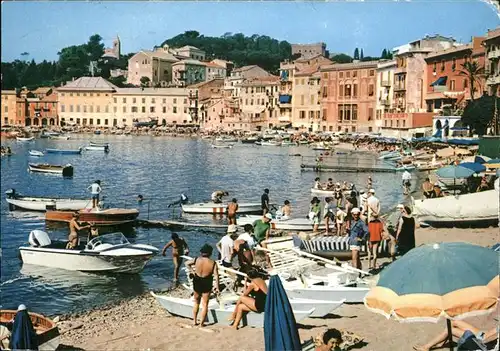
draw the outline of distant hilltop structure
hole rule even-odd
[[[320,55],[326,57],[326,45],[323,41],[318,43],[310,44],[291,44],[291,52],[292,56],[295,55],[299,55],[303,57],[303,58],[314,57]]]
[[[119,36],[117,34],[117,36],[113,41],[113,43],[112,48],[105,48],[104,53],[102,57],[105,58],[110,58],[119,59],[121,55],[121,44]]]

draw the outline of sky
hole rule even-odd
[[[227,32],[265,35],[293,43],[306,43],[325,42],[329,51],[335,53],[343,52],[352,55],[356,47],[363,48],[365,56],[379,56],[383,48],[393,48],[428,35],[439,34],[453,37],[460,42],[469,42],[472,36],[482,36],[488,30],[500,26],[500,17],[493,7],[480,0],[329,0],[325,2],[247,1],[190,2],[184,1],[163,2],[107,1],[101,2],[58,1],[36,2],[24,1],[2,2],[1,21],[1,62],[18,59],[57,60],[58,51],[67,46],[83,44],[95,33],[102,35],[106,47],[111,47],[112,39],[120,35],[123,53],[136,52],[142,49],[149,49],[169,38],[188,30],[196,30],[206,36],[220,36]],[[28,56],[20,56],[24,52],[29,52]]]

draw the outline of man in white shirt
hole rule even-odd
[[[368,213],[368,223],[373,219],[372,216],[374,214],[378,216],[379,214],[380,216],[380,203],[379,199],[375,197],[375,191],[374,189],[370,189],[368,193],[367,205]]]
[[[95,182],[90,185],[87,189],[87,190],[91,190],[92,202],[92,208],[96,208],[99,203],[99,199],[100,193],[102,190],[101,186],[99,185],[101,184],[100,180],[96,180]]]
[[[232,261],[234,254],[234,241],[237,237],[237,229],[236,225],[232,224],[228,226],[227,233],[216,245],[216,246],[220,253],[222,265],[223,267],[232,268]]]
[[[406,170],[405,170],[402,176],[402,184],[404,189],[404,193],[405,195],[407,194],[409,190],[411,185],[410,181],[412,177],[411,176],[410,172],[409,172]]]
[[[360,190],[360,200],[359,207],[361,210],[361,214],[364,214],[366,211],[367,213],[367,206],[368,194],[366,194],[364,190]]]
[[[227,191],[217,190],[218,191],[214,191],[211,195],[211,198],[212,202],[217,203],[222,203],[222,198],[223,196],[227,196],[229,195]]]

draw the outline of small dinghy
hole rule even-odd
[[[30,246],[21,246],[19,249],[23,263],[48,267],[64,269],[74,271],[108,273],[127,273],[132,274],[137,273],[143,270],[145,266],[159,251],[156,247],[143,244],[131,244],[121,232],[113,233],[98,236],[86,243],[81,243],[74,249],[66,249],[67,241],[52,241],[46,233],[40,230],[35,230],[30,233],[29,238]]]
[[[6,200],[9,205],[9,209],[12,210],[19,209],[31,211],[44,211],[52,209],[61,210],[70,210],[75,211],[90,207],[92,206],[92,201],[88,199],[61,198],[55,197],[47,197],[25,196],[18,194],[14,189],[10,189],[5,192],[6,196]]]
[[[213,148],[222,149],[230,149],[234,146],[231,144],[211,144],[212,149]]]
[[[214,140],[217,142],[236,143],[234,142],[236,142],[239,140],[233,137],[218,137]]]
[[[47,317],[33,312],[28,312],[31,321],[36,333],[38,348],[38,350],[56,350],[60,344],[60,334],[56,323]],[[19,311],[13,310],[0,310],[0,325],[7,327],[10,331],[12,328],[12,322]],[[9,344],[8,340],[4,340]]]
[[[92,145],[85,147],[85,150],[88,151],[100,151],[109,152],[109,146],[107,145],[94,145],[90,144]]]
[[[268,141],[261,141],[260,144],[262,146],[281,146],[282,142],[280,141],[275,140],[272,140]]]
[[[151,294],[160,304],[164,308],[171,314],[178,316],[192,319],[193,303],[194,305],[193,299],[185,299],[167,296],[156,295],[152,291]],[[209,311],[207,312],[206,323],[222,324],[227,325],[228,323],[228,318],[232,315],[235,306],[234,304],[226,305],[220,305],[214,300],[210,300],[208,306]],[[262,328],[264,325],[264,313],[249,312],[244,315],[241,322],[243,326],[256,327]],[[314,312],[314,308],[307,311],[298,311],[294,309],[293,312],[297,323],[310,316]]]
[[[79,147],[79,148],[75,150],[73,149],[58,149],[50,148],[46,149],[47,154],[48,153],[67,154],[81,154],[82,152],[82,147]]]
[[[270,223],[271,225],[271,229],[281,230],[300,231],[312,231],[314,225],[312,221],[306,218],[301,218],[279,219],[274,218]],[[246,215],[238,218],[238,226],[243,226],[246,224],[253,224],[257,220],[262,218],[262,216],[256,215]],[[321,230],[327,229],[323,223],[320,223],[318,229]]]
[[[110,145],[109,143],[101,142],[89,141],[90,146],[99,146],[103,147],[105,146],[109,147]]]
[[[126,224],[134,222],[138,218],[139,212],[137,209],[131,209],[111,208],[109,209],[86,209],[78,211],[80,215],[79,221],[84,222],[93,222],[96,226],[117,225]],[[73,216],[73,211],[55,211],[47,211],[45,215],[46,221],[67,222],[70,222]]]
[[[70,136],[68,135],[53,135],[49,136],[49,139],[58,140],[69,140],[70,138]]]
[[[73,166],[71,164],[63,165],[56,165],[46,164],[48,163],[41,164],[29,163],[28,166],[28,171],[34,172],[45,173],[56,174],[60,174],[64,176],[65,177],[72,177],[74,172]]]
[[[40,151],[36,150],[29,150],[29,154],[30,156],[39,157],[43,157],[44,155],[44,153]]]
[[[226,213],[227,209],[227,203],[216,203],[210,202],[209,203],[181,204],[183,212],[187,213],[208,214],[222,214]],[[237,212],[241,214],[242,213],[255,213],[262,212],[261,203],[245,203],[243,202],[238,204],[239,207]]]
[[[34,139],[33,135],[32,137],[16,137],[16,140],[22,142],[26,142],[34,140]]]

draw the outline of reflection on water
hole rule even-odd
[[[75,139],[64,141],[41,139],[29,144],[7,141],[16,155],[1,159],[1,185],[2,193],[0,222],[2,255],[1,279],[2,307],[15,307],[20,303],[25,303],[42,313],[65,313],[75,308],[82,309],[113,301],[152,289],[169,287],[173,271],[171,255],[154,257],[141,274],[133,275],[107,276],[42,268],[24,267],[18,257],[18,247],[27,243],[29,232],[35,229],[47,231],[52,239],[65,240],[68,234],[67,224],[45,223],[43,214],[17,211],[10,212],[3,193],[10,188],[27,195],[71,197],[90,197],[87,188],[96,178],[102,181],[105,206],[132,208],[138,208],[142,219],[160,220],[180,216],[179,208],[171,209],[166,206],[178,199],[181,193],[187,194],[193,203],[208,200],[215,189],[228,190],[230,198],[235,197],[240,201],[258,202],[264,188],[270,188],[270,201],[281,205],[286,198],[291,201],[293,215],[299,217],[307,215],[311,197],[310,189],[317,174],[313,172],[301,172],[301,158],[288,155],[314,156],[319,153],[305,146],[291,147],[265,147],[237,144],[231,149],[213,149],[208,142],[203,140],[160,137],[124,137],[75,135]],[[74,177],[66,179],[27,172],[28,162],[33,162],[27,155],[29,149],[42,150],[49,147],[72,148],[88,144],[89,138],[110,143],[110,153],[85,152],[81,155],[65,155],[49,154],[38,161],[56,164],[72,163],[75,170]],[[385,212],[402,200],[401,175],[393,173],[373,173],[373,183]],[[141,227],[127,229],[119,228],[100,229],[101,233],[121,231],[134,242],[149,244],[160,248],[170,240],[171,230]],[[216,244],[224,230],[193,229],[185,228],[177,230],[188,242],[194,255],[204,243]],[[323,183],[330,177],[339,182],[346,180],[357,185],[358,189],[365,188],[369,173],[336,173],[320,173]],[[183,215],[181,219],[195,222],[225,224],[225,220],[218,217],[191,215]],[[138,194],[142,194],[146,200],[140,205],[136,200]],[[355,161],[357,155],[349,155]]]

